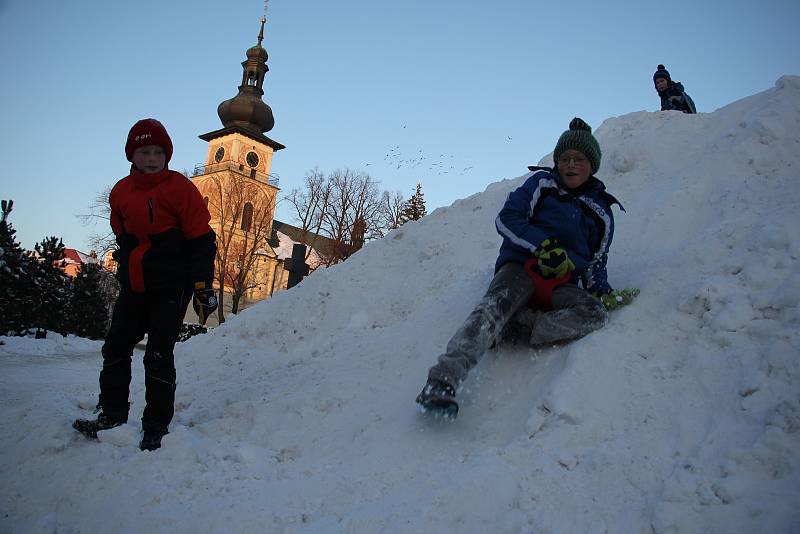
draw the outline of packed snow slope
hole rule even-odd
[[[540,349],[502,346],[489,352],[460,392],[462,410],[456,422],[437,421],[420,414],[413,403],[429,367],[487,287],[500,241],[493,222],[508,193],[521,184],[522,177],[493,183],[485,191],[434,212],[370,244],[345,263],[307,278],[302,284],[240,314],[209,334],[177,346],[177,413],[160,451],[140,452],[137,447],[143,399],[141,363],[134,366],[131,423],[100,435],[100,443],[85,440],[69,428],[73,418],[88,416],[96,400],[100,356],[25,357],[21,345],[9,340],[2,354],[0,530],[18,532],[635,532],[800,532],[800,265],[800,77],[784,76],[770,89],[708,114],[686,115],[675,112],[638,112],[605,121],[596,132],[604,153],[599,176],[628,211],[616,213],[617,229],[609,260],[610,281],[616,288],[639,287],[642,295],[631,305],[613,313],[607,327],[571,344]]]

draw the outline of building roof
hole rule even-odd
[[[97,264],[99,263],[99,259],[86,254],[79,251],[75,249],[69,248],[65,248],[64,253],[64,261],[68,264],[81,264],[92,263]]]
[[[274,239],[272,248],[279,260],[284,260],[292,257],[293,245],[301,242],[292,239],[287,235],[282,232],[276,230],[275,234],[278,242],[276,245]],[[313,269],[322,264],[322,259],[316,250],[312,247],[310,247],[310,252],[306,261],[309,266]]]
[[[276,219],[273,222],[273,229],[280,233],[284,234],[296,242],[305,244],[325,255],[332,255],[334,248],[334,241],[328,238],[309,231],[305,231],[301,228],[281,222]],[[289,256],[292,256],[290,251]]]

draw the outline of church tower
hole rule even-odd
[[[274,127],[274,119],[272,110],[262,99],[264,78],[269,69],[267,65],[268,53],[261,45],[263,40],[266,18],[262,17],[258,43],[246,51],[247,58],[242,64],[243,70],[242,81],[236,96],[221,103],[216,110],[224,128],[198,136],[209,143],[206,167],[218,165],[233,166],[255,178],[264,179],[277,185],[277,181],[270,174],[273,153],[286,147],[263,134]]]
[[[212,217],[211,225],[217,235],[216,287],[224,289],[227,307],[233,302],[232,312],[236,314],[238,306],[265,298],[286,285],[286,276],[275,250],[270,246],[278,187],[278,178],[270,173],[273,153],[286,147],[264,135],[274,127],[273,110],[262,100],[264,79],[267,72],[268,53],[262,46],[266,18],[262,17],[258,43],[246,51],[241,84],[237,95],[221,103],[217,111],[223,128],[198,136],[209,144],[205,164],[196,166],[192,180],[204,197]]]

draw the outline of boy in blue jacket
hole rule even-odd
[[[608,313],[598,297],[613,292],[607,281],[606,261],[614,230],[614,222],[611,206],[620,203],[605,190],[604,184],[594,176],[600,166],[601,150],[588,124],[575,117],[559,139],[554,150],[555,169],[530,167],[531,171],[523,185],[510,194],[496,220],[497,231],[503,238],[495,268],[495,275],[485,295],[450,341],[434,366],[430,368],[428,380],[416,401],[422,408],[453,417],[457,414],[456,391],[485,352],[504,337],[504,331],[524,329],[529,332],[529,342],[535,346],[579,338],[605,325]],[[531,303],[537,310],[529,309]]]
[[[676,82],[672,80],[670,74],[663,64],[659,64],[653,76],[654,85],[661,101],[661,111],[674,110],[689,114],[696,114],[696,108],[694,103],[690,96],[685,91],[681,82]]]

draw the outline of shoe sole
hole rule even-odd
[[[97,432],[102,431],[109,430],[113,428],[116,428],[126,423],[120,423],[110,427],[98,429],[94,429],[85,428],[83,424],[81,424],[81,420],[77,420],[72,423],[72,428],[88,438],[93,439],[98,439]]]
[[[429,399],[426,403],[417,403],[423,413],[429,414],[435,417],[440,417],[446,419],[454,419],[458,416],[459,406],[454,400],[444,399]]]

